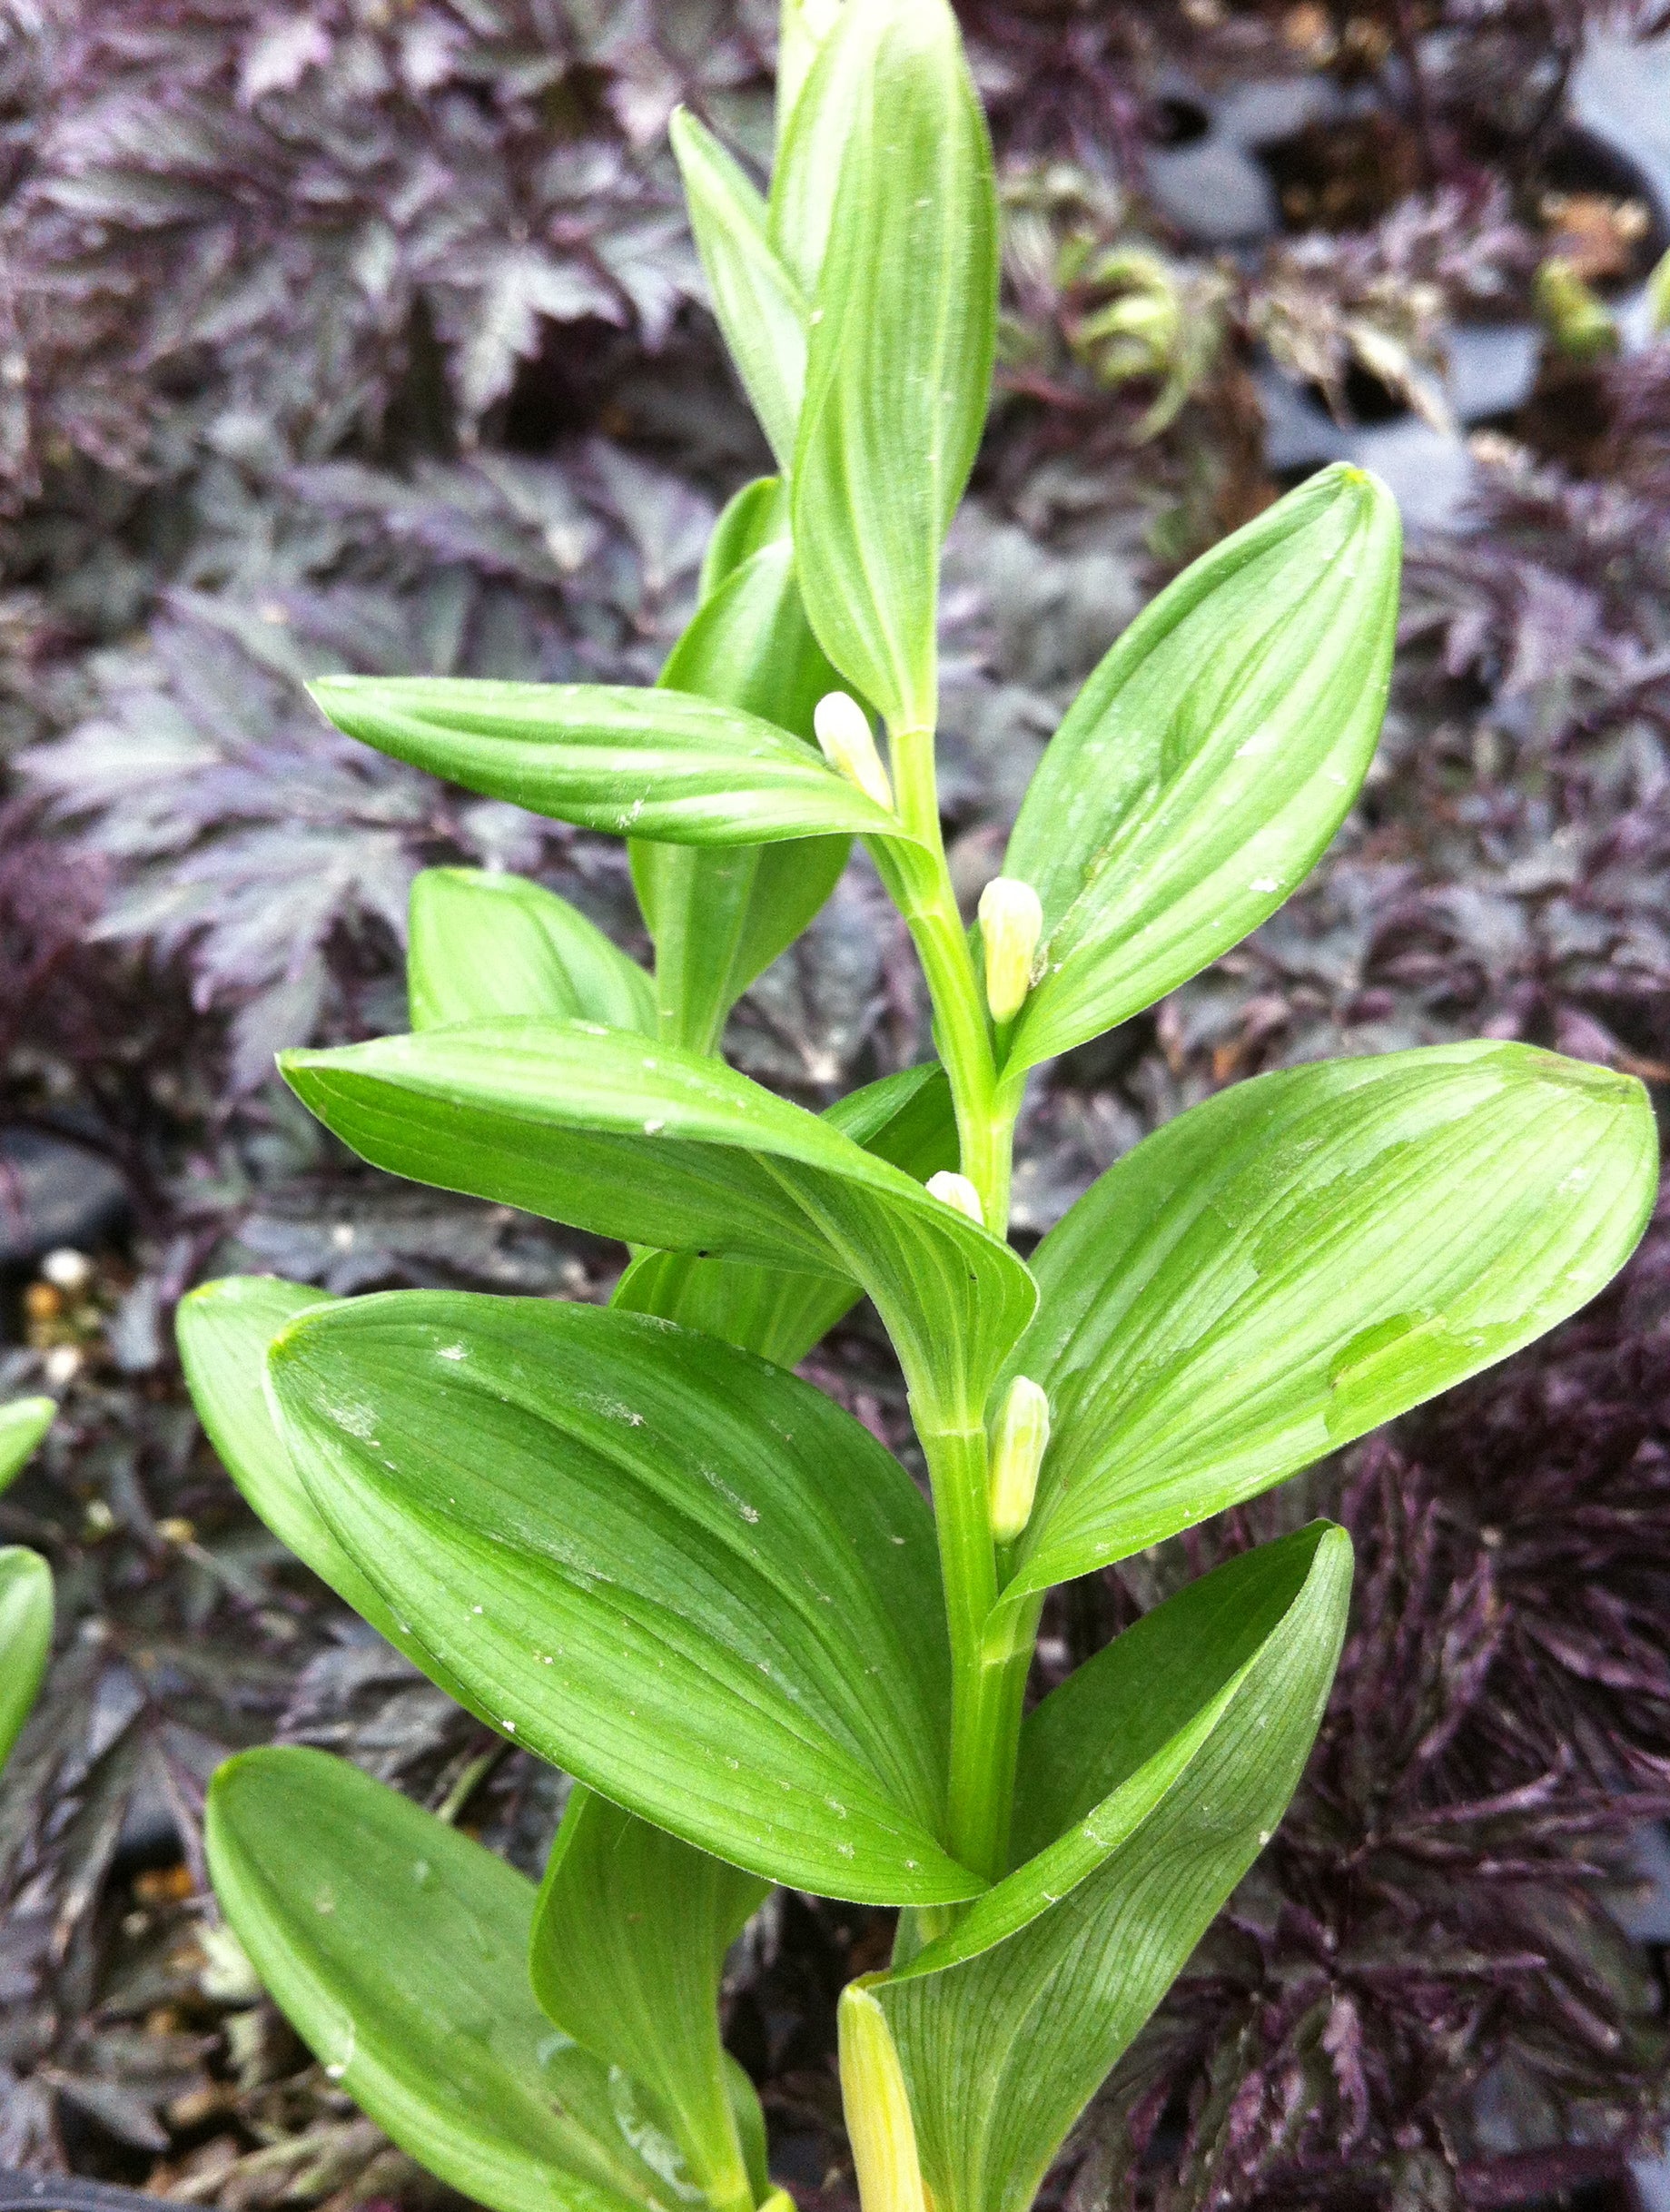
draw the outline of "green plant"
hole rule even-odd
[[[1388,496],[1360,470],[1327,470],[1192,567],[1115,644],[1047,749],[972,933],[952,895],[934,790],[936,570],[984,419],[996,317],[996,200],[983,121],[944,0],[787,0],[770,198],[687,114],[673,130],[715,307],[783,473],[741,492],[719,521],[697,613],[655,690],[334,677],[315,694],[339,728],[475,790],[627,837],[657,956],[653,982],[561,900],[516,878],[435,871],[413,892],[410,1035],[283,1057],[292,1088],[353,1150],[381,1167],[623,1239],[633,1252],[610,1308],[426,1291],[338,1300],[265,1278],[208,1284],[182,1307],[182,1355],[205,1427],[244,1494],[297,1555],[483,1722],[578,1778],[539,1892],[475,1843],[338,1760],[294,1749],[245,1753],[215,1780],[206,1840],[219,1899],[266,1984],[331,2070],[407,2149],[480,2201],[505,2208],[692,2202],[743,2212],[771,2196],[758,2102],[720,2043],[716,2001],[725,1950],[773,1881],[902,1909],[893,1967],[842,1998],[843,2086],[866,2212],[1023,2208],[1071,2127],[1282,1816],[1328,1694],[1349,1602],[1349,1540],[1319,1523],[1233,1559],[1152,1612],[1023,1717],[1039,1611],[1050,1588],[1193,1526],[1525,1344],[1591,1298],[1634,1247],[1656,1181],[1654,1121],[1633,1080],[1518,1045],[1477,1043],[1287,1070],[1230,1090],[1174,1120],[1106,1173],[1025,1264],[1004,1239],[1013,1131],[1028,1071],[1147,1007],[1261,923],[1315,862],[1349,807],[1375,746],[1393,649],[1399,531]],[[728,1007],[814,914],[861,834],[920,952],[939,1057],[812,1115],[735,1073],[716,1052]],[[899,1355],[934,1503],[868,1433],[788,1369],[865,1293]]]
[[[33,1704],[50,1652],[54,1621],[54,1595],[50,1570],[42,1556],[24,1545],[0,1546],[0,1767],[4,1764]],[[23,1468],[46,1434],[56,1410],[53,1399],[31,1397],[0,1406],[0,1493],[5,1491]]]

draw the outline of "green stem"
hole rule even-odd
[[[1023,1699],[1041,1601],[998,1609],[997,1562],[990,1525],[985,1408],[975,1406],[957,1424],[917,1425],[933,1486],[952,1655],[953,1703],[947,1822],[947,1845],[963,1864],[993,1881],[1005,1871]],[[917,948],[933,1005],[935,1042],[949,1080],[957,1122],[962,1170],[975,1186],[987,1228],[999,1239],[1007,1236],[1017,1086],[1000,1083],[983,990],[951,882],[939,820],[932,730],[905,728],[890,731],[890,762],[896,809],[913,841],[874,839],[872,854]]]

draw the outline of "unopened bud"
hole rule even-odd
[[[966,1176],[953,1170],[941,1170],[930,1177],[925,1186],[929,1194],[958,1210],[977,1224],[983,1226],[983,1210],[977,1189]]]
[[[1033,964],[1043,926],[1043,909],[1033,886],[1021,880],[999,876],[989,883],[981,895],[978,911],[984,953],[986,999],[993,1021],[1007,1022],[1019,1012],[1031,987]]]
[[[814,730],[820,747],[830,765],[883,808],[892,812],[894,802],[887,772],[879,755],[869,719],[856,701],[845,692],[830,692],[818,701],[814,713]]]
[[[1048,1397],[1037,1383],[1022,1375],[1013,1380],[999,1414],[993,1440],[989,1495],[993,1538],[999,1544],[1011,1544],[1021,1535],[1031,1516],[1040,1469],[1050,1438],[1051,1420]]]
[[[913,2113],[900,2059],[883,2008],[865,1985],[868,1977],[849,1983],[842,1991],[837,2009],[839,2067],[845,2116],[863,2212],[926,2212],[927,2199],[920,2168]]]

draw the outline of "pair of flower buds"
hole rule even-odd
[[[1001,1026],[1013,1020],[1024,1002],[1033,980],[1033,966],[1042,930],[1043,913],[1037,893],[1025,882],[999,876],[987,884],[978,905],[983,951],[986,1002],[993,1021]],[[823,696],[815,710],[814,727],[820,746],[828,763],[879,805],[892,812],[894,803],[889,775],[877,750],[869,719],[855,699],[842,691]]]
[[[1018,1538],[1031,1515],[1042,1460],[1050,1437],[1050,1410],[1046,1395],[1037,1383],[1023,1376],[1013,1378],[999,1413],[992,1437],[989,1501],[992,1533],[995,1542],[1004,1546]],[[999,876],[987,884],[979,903],[986,1001],[993,1021],[1000,1026],[1014,1020],[1031,987],[1043,917],[1038,893],[1025,882]],[[836,691],[825,696],[815,709],[814,728],[820,747],[831,765],[888,812],[894,806],[891,783],[876,747],[869,718],[851,695]],[[945,1170],[928,1179],[928,1192],[983,1226],[983,1213],[978,1191],[967,1176]]]

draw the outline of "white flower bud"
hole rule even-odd
[[[966,1176],[953,1170],[941,1170],[929,1178],[925,1186],[929,1194],[958,1210],[977,1224],[983,1226],[983,1210],[977,1189]]]
[[[863,2212],[926,2212],[930,2202],[921,2173],[912,2108],[901,2062],[885,2015],[868,1985],[883,1978],[877,1975],[858,1978],[843,1989],[837,2007],[838,2059],[845,2116]]]
[[[1012,1383],[1000,1410],[993,1437],[989,1493],[992,1535],[998,1544],[1011,1544],[1021,1535],[1031,1516],[1040,1469],[1049,1442],[1051,1425],[1049,1402],[1043,1389],[1028,1377],[1017,1376]]]
[[[887,772],[879,755],[869,719],[856,701],[845,692],[825,694],[814,709],[814,729],[819,746],[833,767],[883,808],[892,812],[894,802]]]
[[[988,883],[977,907],[984,952],[986,998],[993,1019],[1000,1023],[1012,1020],[1023,1005],[1032,984],[1032,968],[1043,926],[1043,909],[1037,894],[1029,883],[1000,876]]]

